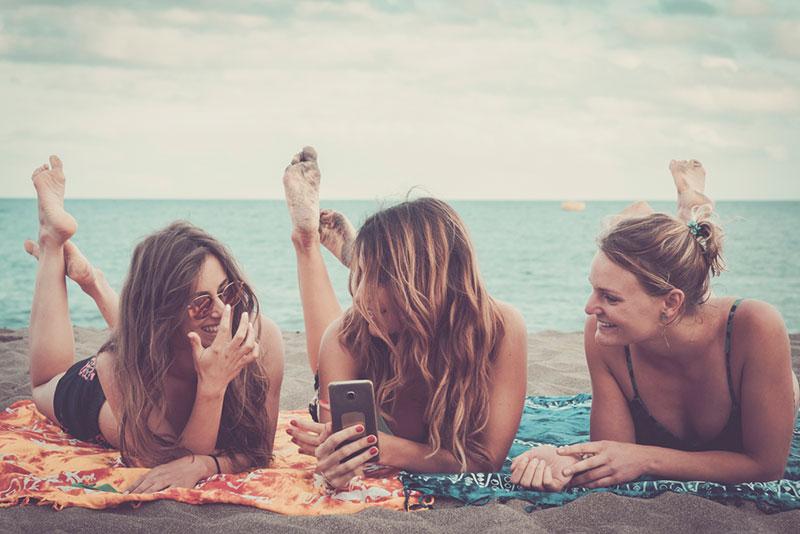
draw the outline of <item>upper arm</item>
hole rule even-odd
[[[742,374],[740,391],[744,450],[778,478],[782,475],[791,442],[795,415],[790,342],[782,317],[771,305],[757,301],[746,301],[735,316],[735,329],[731,344],[734,359],[742,361]]]
[[[491,470],[500,470],[514,438],[518,430],[524,405],[527,383],[527,332],[524,320],[519,311],[507,304],[499,303],[503,316],[505,332],[492,370],[489,403],[489,420],[483,433],[485,446],[492,462]]]
[[[627,400],[609,365],[610,358],[618,357],[619,347],[604,347],[595,342],[596,316],[591,316],[586,319],[584,334],[584,344],[586,360],[590,375],[592,387],[592,406],[590,420],[590,437],[592,441],[607,440],[626,442],[635,442],[635,431]]]
[[[340,342],[339,337],[342,321],[342,316],[329,325],[323,335],[320,345],[318,370],[319,374],[319,400],[326,405],[329,401],[328,396],[328,384],[334,381],[359,379],[359,370],[356,361],[350,353]],[[320,422],[330,422],[330,414],[328,410],[320,410]]]
[[[266,372],[269,386],[265,407],[271,427],[271,433],[273,437],[278,418],[280,393],[284,369],[284,349],[281,331],[273,321],[262,315],[260,321],[260,327],[259,344],[261,352],[262,364]]]

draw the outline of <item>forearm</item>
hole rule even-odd
[[[379,442],[380,456],[380,463],[413,472],[432,473],[457,473],[462,472],[462,466],[453,454],[442,449],[431,455],[432,449],[430,445],[416,442],[402,438],[381,433]],[[492,467],[468,457],[467,462],[467,472],[480,472],[495,471]]]
[[[726,451],[689,452],[657,447],[646,447],[648,451],[647,458],[646,474],[665,479],[690,480],[704,480],[728,484],[755,481],[775,480],[781,477],[785,465],[778,465],[774,462],[761,462],[746,454]]]
[[[204,391],[198,383],[197,391],[192,411],[185,427],[179,438],[178,445],[187,449],[195,454],[205,455],[210,454],[215,450],[224,399],[224,392],[212,392]]]

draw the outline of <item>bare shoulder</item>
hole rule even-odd
[[[512,335],[527,334],[526,326],[524,318],[521,312],[517,308],[510,304],[499,300],[495,300],[504,322],[506,333]]]
[[[327,327],[322,337],[320,346],[319,363],[319,369],[320,377],[330,378],[332,380],[357,378],[358,368],[356,360],[347,348],[340,342],[340,333],[342,326],[344,316],[340,316]]]
[[[500,349],[498,356],[503,360],[516,360],[527,363],[527,329],[524,318],[520,311],[512,305],[501,301],[495,301],[502,317],[504,329],[504,336],[501,342]]]
[[[282,374],[284,362],[284,348],[282,334],[277,324],[267,316],[260,314],[260,325],[259,344],[261,348],[265,367],[270,371],[270,375],[278,371]]]
[[[785,323],[780,313],[774,306],[762,301],[749,299],[743,301],[736,310],[733,321],[733,335],[731,341],[732,350],[741,353],[746,360],[756,357],[762,362],[766,359],[773,358],[784,360],[790,356],[789,339]]]

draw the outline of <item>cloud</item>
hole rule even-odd
[[[787,160],[788,156],[788,149],[783,145],[771,145],[769,146],[765,146],[764,149],[765,153],[772,159],[778,161],[783,161]]]
[[[696,15],[707,16],[717,14],[717,9],[712,5],[706,2],[699,0],[660,0],[658,3],[658,10],[664,14],[673,15]]]
[[[701,85],[677,89],[672,93],[676,99],[690,106],[703,111],[714,112],[741,112],[778,113],[793,112],[800,109],[800,92],[792,88],[765,88],[741,89],[724,86],[704,86]]]
[[[20,4],[4,13],[5,31],[0,34],[0,100],[14,103],[0,123],[0,176],[26,176],[44,152],[61,152],[73,171],[70,194],[90,196],[282,197],[279,172],[299,146],[313,143],[323,155],[326,195],[367,198],[402,192],[421,183],[435,195],[466,198],[571,197],[618,198],[672,196],[669,184],[636,181],[683,154],[726,161],[739,157],[764,158],[768,147],[785,146],[786,158],[779,161],[771,178],[798,197],[800,190],[793,181],[799,135],[798,72],[772,56],[774,17],[743,21],[720,11],[714,19],[678,12],[686,6],[665,4],[676,16],[654,15],[652,4],[559,2],[463,3],[364,2],[202,3],[190,9],[183,3],[108,4],[97,1],[66,7],[60,4]],[[792,47],[792,16],[782,16],[786,47]],[[14,183],[3,194],[29,195],[28,182]],[[742,197],[741,184],[733,167],[729,187]]]
[[[774,31],[775,47],[779,54],[785,57],[796,59],[800,59],[800,21],[785,21],[777,24]]]
[[[769,5],[765,2],[761,0],[734,0],[731,5],[731,13],[737,16],[759,16],[766,15],[770,10]]]
[[[704,68],[711,69],[718,69],[727,70],[734,73],[739,71],[739,66],[733,59],[724,57],[710,56],[703,56],[701,59],[701,64]]]

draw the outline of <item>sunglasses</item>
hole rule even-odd
[[[193,320],[202,320],[209,316],[214,306],[214,296],[207,292],[203,292],[192,299],[187,307],[188,313]],[[245,284],[241,281],[233,281],[220,288],[216,294],[223,304],[233,307],[237,305],[242,299],[245,293]]]

